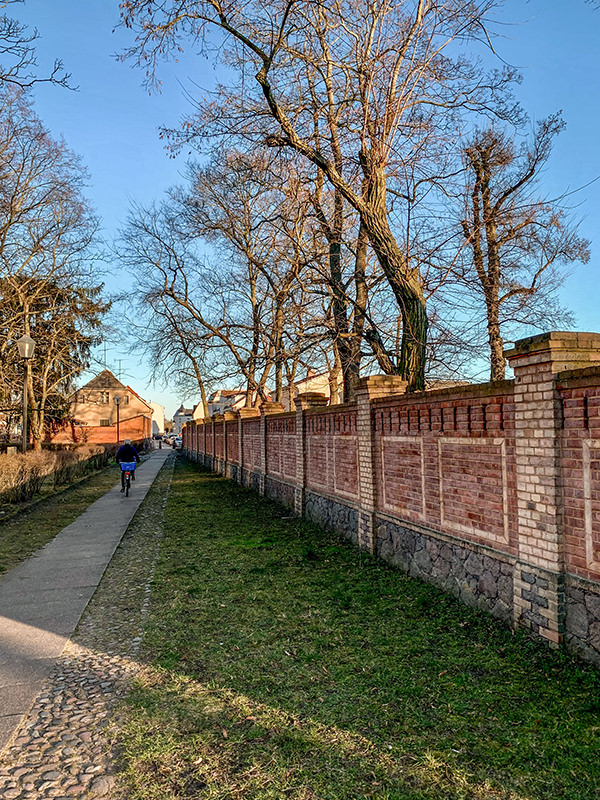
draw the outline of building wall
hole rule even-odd
[[[181,435],[183,425],[192,420],[192,415],[175,414],[173,418],[173,432],[177,435]]]
[[[165,432],[165,407],[155,402],[150,402],[149,405],[152,411],[152,434],[161,434]]]
[[[285,386],[282,391],[282,397],[281,401],[286,411],[293,410],[295,397],[300,393],[313,392],[322,393],[326,398],[330,398],[330,388],[329,373],[320,373],[296,382],[291,386]],[[338,389],[343,388],[343,376],[340,374],[337,380]]]
[[[124,388],[112,388],[87,390],[85,388],[76,394],[76,401],[72,404],[71,414],[78,424],[65,426],[50,438],[55,443],[87,442],[97,444],[111,444],[126,438],[138,441],[152,436],[151,407],[134,393]],[[114,402],[114,397],[118,395],[121,399],[118,416],[119,421],[117,437],[117,407]]]
[[[116,425],[117,415],[117,407],[114,402],[114,397],[118,395],[122,399],[119,408],[119,418],[120,422],[135,418],[141,415],[151,417],[151,410],[147,404],[133,393],[128,391],[109,388],[103,390],[98,389],[77,393],[77,400],[72,404],[71,413],[74,418],[85,425],[92,427],[100,426],[102,420],[108,420],[110,425]]]
[[[52,438],[54,443],[70,443],[75,442],[97,444],[116,444],[127,438],[137,442],[151,438],[151,420],[149,416],[141,415],[119,422],[119,433],[118,437],[116,424],[109,426],[86,426],[70,425]]]
[[[600,666],[600,335],[552,333],[520,341],[508,354],[515,373],[515,381],[408,394],[399,378],[378,376],[362,380],[355,405],[325,407],[323,398],[299,396],[295,414],[268,403],[259,417],[240,413],[237,422],[216,420],[184,428],[184,448],[191,457],[283,503],[312,520],[339,532],[361,547],[417,577],[433,583],[470,605],[487,611],[509,625],[522,625],[554,646],[565,646]],[[222,444],[227,429],[227,455]]]

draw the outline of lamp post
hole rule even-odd
[[[25,334],[16,342],[20,356],[25,362],[23,397],[22,453],[26,454],[27,450],[28,431],[27,430],[28,396],[28,389],[29,369],[30,361],[33,357],[35,348],[35,342],[31,337]]]
[[[117,420],[116,423],[117,445],[120,441],[120,434],[119,430],[120,420],[120,415],[119,417],[120,409],[121,397],[115,394],[113,401],[116,407]]]

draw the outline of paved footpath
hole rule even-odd
[[[42,699],[41,721],[53,715],[43,705],[66,702],[74,713],[82,705],[82,713],[73,717],[89,727],[94,696],[113,690],[111,681],[94,681],[95,671],[84,664],[89,655],[69,641],[133,517],[172,450],[154,450],[139,467],[129,498],[120,493],[120,483],[93,504],[76,520],[33,556],[6,574],[0,581],[0,754],[19,748],[19,726],[38,697]],[[5,785],[0,792],[1,798],[46,796],[39,782],[30,785],[22,784],[19,789]],[[83,786],[73,784],[68,791],[51,791],[48,796],[83,797]],[[81,689],[64,698],[60,691],[61,680],[75,682]],[[55,676],[50,692],[41,692],[51,673]],[[122,672],[122,666],[108,663],[107,672]],[[75,662],[77,676],[64,675]],[[65,741],[75,737],[71,732],[62,730]],[[56,770],[46,769],[49,785]],[[93,763],[88,766],[90,780],[96,771]],[[38,730],[40,746],[45,736]],[[62,671],[55,672],[58,662]],[[20,773],[28,772],[26,764]],[[94,796],[103,796],[102,790]]]

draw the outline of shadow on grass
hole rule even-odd
[[[133,691],[122,739],[132,798],[350,798],[487,798],[591,800],[600,796],[600,676],[596,671],[501,627],[497,622],[359,552],[335,536],[289,516],[289,511],[182,461],[176,468],[143,647],[146,666]]]

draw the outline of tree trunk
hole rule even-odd
[[[351,333],[349,341],[347,365],[344,375],[344,402],[352,402],[356,400],[356,389],[360,376],[360,370],[362,354],[361,350],[366,317],[367,295],[366,271],[367,263],[368,235],[364,224],[361,219],[357,240],[355,262],[355,294],[354,315]]]
[[[366,201],[361,216],[367,230],[370,242],[395,296],[401,314],[403,326],[399,370],[400,375],[408,382],[407,391],[419,391],[425,389],[425,367],[428,324],[425,299],[423,293],[421,277],[417,269],[410,269],[405,254],[401,251],[389,226],[386,204],[386,178],[382,166],[365,163],[365,174],[369,177]]]
[[[503,339],[501,335],[497,303],[492,305],[488,304],[487,319],[488,339],[490,347],[490,381],[500,381],[505,379],[505,375],[506,361],[504,355],[504,346]]]
[[[379,333],[375,328],[368,328],[365,334],[366,340],[369,344],[381,370],[385,374],[399,374],[399,369],[390,356],[386,349]]]
[[[422,390],[425,386],[426,349],[428,324],[421,277],[418,270],[409,268],[405,254],[400,249],[390,228],[386,203],[386,182],[385,167],[372,152],[362,149],[359,156],[367,190],[362,197],[356,194],[343,179],[340,171],[318,151],[301,139],[279,105],[272,91],[268,78],[271,60],[265,57],[263,66],[255,76],[262,90],[271,114],[280,125],[286,137],[283,143],[309,159],[324,172],[336,191],[342,195],[360,215],[367,231],[371,244],[396,299],[403,321],[400,373],[408,383],[408,391]],[[228,28],[235,36],[236,30]]]
[[[281,402],[283,394],[283,361],[284,357],[283,350],[283,329],[284,325],[283,312],[283,304],[282,299],[278,297],[276,301],[277,305],[276,309],[274,325],[275,353],[274,352],[275,372],[275,398],[276,402]]]
[[[328,381],[330,393],[330,405],[338,404],[340,401],[340,396],[338,379],[342,368],[338,350],[334,342],[333,352],[334,350],[334,365],[329,371]]]

